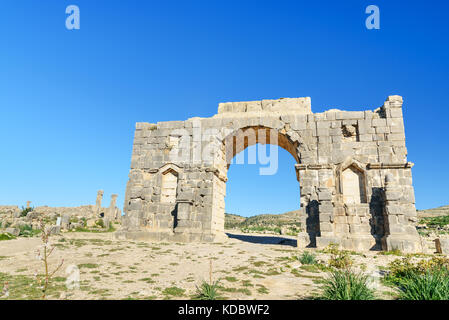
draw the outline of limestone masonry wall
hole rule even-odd
[[[312,113],[310,98],[294,98],[245,102],[219,103],[218,114],[210,118],[192,118],[187,120],[136,124],[129,179],[125,196],[123,226],[117,235],[122,238],[183,241],[218,241],[224,238],[224,201],[226,193],[227,172],[231,160],[238,152],[255,143],[276,144],[290,152],[296,160],[295,171],[300,187],[300,215],[305,229],[298,237],[298,246],[322,247],[332,242],[346,248],[363,250],[374,249],[390,250],[395,248],[408,252],[421,251],[420,239],[415,227],[417,220],[411,169],[413,165],[407,158],[402,108],[403,101],[401,96],[389,96],[381,108],[371,111],[343,111],[334,109],[321,113]]]

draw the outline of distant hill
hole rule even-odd
[[[249,217],[248,218],[233,214],[225,213],[225,229],[239,229],[244,232],[264,233],[296,235],[299,230],[301,225],[299,217],[299,211],[295,210],[281,214],[262,214]]]
[[[445,205],[447,206],[443,206],[435,208],[422,210],[417,210],[418,216],[419,218],[430,217],[435,217],[449,215],[449,205]]]
[[[283,234],[296,235],[299,231],[301,227],[299,216],[299,209],[281,214],[263,214],[252,216],[247,218],[239,215],[227,213],[225,215],[225,229],[238,229],[244,232],[253,233],[260,233]],[[423,210],[417,210],[418,216],[420,218],[428,218],[445,216],[449,216],[449,205]]]

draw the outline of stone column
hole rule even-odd
[[[108,213],[108,217],[111,219],[115,219],[116,203],[118,195],[116,194],[112,194],[109,208]]]
[[[419,235],[413,223],[414,220],[412,216],[416,216],[416,210],[413,204],[413,208],[410,208],[409,204],[403,201],[403,192],[401,186],[399,186],[391,173],[387,173],[385,180],[384,205],[385,237],[382,240],[384,248],[389,251],[397,249],[403,252],[418,252],[422,251],[421,243]]]
[[[115,220],[116,202],[118,195],[116,194],[112,194],[110,204],[105,217],[104,218],[105,227],[108,228],[109,228],[110,222],[114,220]]]
[[[100,191],[97,191],[96,203],[96,207],[101,207],[101,204],[103,196],[104,191],[102,190],[98,190]]]
[[[101,204],[103,196],[104,191],[102,190],[98,190],[97,193],[95,209],[95,213],[97,217],[100,213],[101,208]]]

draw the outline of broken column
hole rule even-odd
[[[109,228],[110,222],[116,219],[116,203],[118,195],[116,194],[112,194],[110,204],[106,214],[104,218],[105,227],[108,228]]]
[[[111,218],[114,218],[115,216],[116,202],[118,195],[116,194],[112,194],[110,203],[108,216]]]
[[[102,190],[98,190],[100,191],[97,191],[96,203],[95,208],[96,206],[96,215],[98,216],[100,213],[102,200],[104,191]]]

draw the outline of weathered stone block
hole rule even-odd
[[[20,232],[20,229],[19,228],[15,228],[9,227],[11,228],[7,228],[6,227],[5,232],[14,236],[19,236]]]

